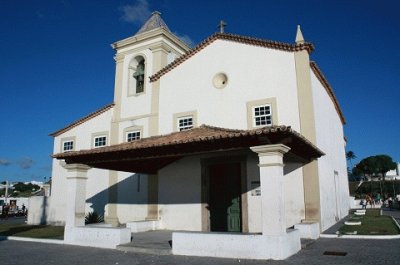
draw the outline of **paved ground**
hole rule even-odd
[[[107,250],[94,248],[16,241],[0,241],[0,264],[5,265],[24,265],[28,264],[43,265],[122,265],[145,264],[171,264],[194,265],[206,264],[209,265],[218,264],[222,265],[233,264],[247,264],[251,265],[260,264],[305,264],[309,265],[318,264],[361,264],[365,265],[390,264],[399,264],[400,256],[400,240],[368,240],[346,239],[319,239],[304,250],[284,261],[262,261],[206,258],[179,256],[160,256],[127,252],[123,252],[116,250]],[[324,251],[337,252],[346,252],[346,256],[323,255]]]
[[[7,219],[5,218],[0,218],[0,224],[12,224],[10,223],[17,224],[21,224],[25,223],[26,219],[27,218],[23,216],[20,216],[16,217],[8,217]]]
[[[198,265],[203,264],[211,265],[246,264],[250,265],[263,264],[275,264],[279,265],[294,264],[305,264],[309,265],[320,264],[328,265],[333,264],[361,264],[365,265],[390,264],[400,264],[400,239],[392,240],[367,240],[335,238],[336,239],[322,238],[308,246],[297,254],[284,261],[267,261],[245,260],[194,257],[166,255],[155,255],[93,248],[41,243],[6,240],[0,241],[0,265],[24,265],[28,264],[43,265],[118,265],[151,264],[159,265],[164,264]],[[384,214],[391,215],[396,219],[400,219],[400,211],[388,211],[384,210]],[[330,251],[329,255],[323,254]]]

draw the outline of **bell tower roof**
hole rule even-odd
[[[161,13],[157,11],[154,11],[151,16],[140,29],[135,35],[137,35],[146,32],[156,29],[160,28],[164,28],[166,30],[170,32],[169,28],[161,17]]]

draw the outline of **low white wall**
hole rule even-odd
[[[160,220],[153,220],[149,221],[145,221],[127,222],[125,226],[131,230],[131,233],[135,233],[142,232],[150,231],[162,229],[162,224]]]
[[[65,243],[74,245],[95,247],[104,248],[115,249],[118,245],[127,243],[131,242],[131,232],[129,228],[119,228],[97,227],[65,227],[64,240]]]
[[[54,210],[52,207],[52,202],[51,197],[41,196],[33,196],[35,197],[30,197],[28,203],[27,207],[28,209],[28,214],[27,223],[31,225],[48,224],[58,225],[62,225],[62,223],[57,223],[53,221],[54,219]]]
[[[298,230],[290,230],[287,234],[280,236],[267,236],[255,234],[251,235],[239,234],[215,233],[187,232],[174,232],[172,236],[173,246],[172,252],[176,255],[202,256],[228,258],[245,259],[258,259],[264,260],[269,259],[280,260],[285,259],[301,250],[300,233]]]
[[[300,223],[295,225],[294,228],[298,230],[299,230],[301,239],[302,238],[309,239],[318,239],[320,235],[320,228],[319,223],[311,222],[303,222],[305,223]]]

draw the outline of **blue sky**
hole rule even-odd
[[[400,127],[400,52],[397,46],[400,42],[400,19],[398,15],[400,4],[395,0],[378,1],[364,0],[342,1],[319,1],[315,0],[291,1],[227,1],[140,0],[118,1],[37,0],[13,1],[0,0],[0,112],[3,118],[0,124],[0,181],[6,180],[15,181],[42,180],[51,176],[51,155],[53,146],[52,139],[48,134],[113,101],[114,66],[112,42],[134,35],[153,10],[158,10],[169,27],[174,33],[195,45],[216,31],[218,22],[222,19],[228,23],[226,32],[272,40],[294,43],[296,25],[300,24],[306,40],[312,42],[316,48],[311,57],[320,67],[334,90],[346,118],[345,134],[348,140],[347,150],[353,150],[359,159],[375,154],[387,154],[400,161],[399,135]]]

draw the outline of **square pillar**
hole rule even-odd
[[[68,227],[76,227],[85,226],[85,213],[86,193],[87,171],[91,168],[87,166],[82,164],[69,164],[63,163],[62,165],[67,171],[67,193],[65,194],[67,202],[65,226]]]
[[[277,144],[275,145],[266,145],[250,147],[252,151],[257,153],[259,157],[260,178],[261,196],[262,224],[262,234],[269,236],[281,236],[286,234],[286,222],[285,211],[283,173],[283,155],[291,149],[283,144]]]

